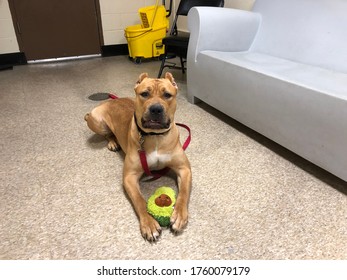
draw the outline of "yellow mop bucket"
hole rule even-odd
[[[125,36],[127,40],[128,44],[129,56],[134,59],[136,63],[141,63],[142,58],[150,58],[157,57],[163,54],[165,50],[161,40],[166,36],[166,34],[168,27],[168,20],[166,17],[166,10],[164,6],[155,5],[153,6],[145,7],[139,9],[139,13],[141,20],[141,24],[129,26],[125,29]]]
[[[155,6],[144,7],[139,9],[139,13],[141,20],[143,29],[144,28],[153,27],[153,28],[157,27],[161,27],[165,25],[167,28],[168,26],[168,20],[166,16],[166,10],[164,6],[162,5],[153,5]]]

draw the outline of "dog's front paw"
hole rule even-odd
[[[140,220],[140,228],[142,236],[148,241],[150,242],[154,242],[157,241],[161,234],[161,227],[157,221],[151,216],[148,214]]]
[[[172,215],[170,220],[171,224],[171,228],[174,233],[180,233],[186,226],[188,222],[188,209],[187,211],[186,207],[179,207],[175,206],[175,209]]]

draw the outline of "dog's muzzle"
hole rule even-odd
[[[165,111],[162,105],[160,104],[152,104],[148,109],[144,116],[141,120],[143,129],[144,128],[151,129],[166,129],[170,127],[170,119],[166,119],[166,116]]]

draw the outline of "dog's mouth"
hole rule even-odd
[[[147,120],[143,118],[141,120],[142,127],[146,129],[153,129],[155,130],[166,129],[170,128],[170,124],[171,122],[170,120],[166,121],[154,119],[149,119]]]
[[[148,108],[142,116],[141,121],[141,126],[145,129],[154,130],[158,130],[169,129],[170,127],[171,122],[170,118],[166,113],[164,106],[159,103],[155,103],[148,107]]]

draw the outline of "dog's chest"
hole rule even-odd
[[[167,163],[171,160],[171,156],[170,154],[158,153],[157,149],[156,151],[155,149],[154,151],[146,155],[149,168],[154,169],[161,169],[165,167]]]

